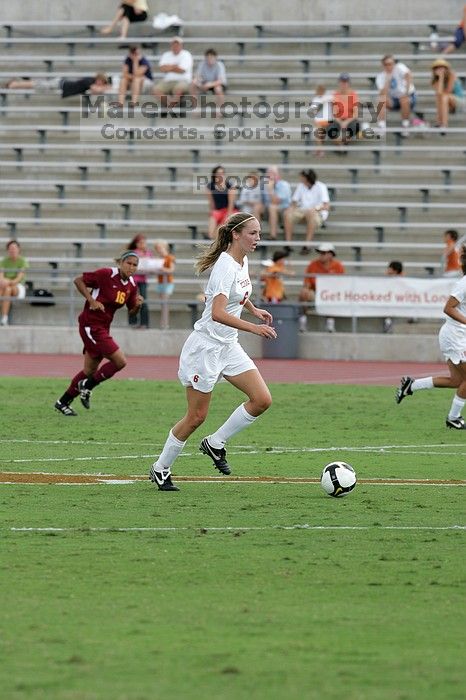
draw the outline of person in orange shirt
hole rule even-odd
[[[272,260],[272,264],[268,266],[265,272],[261,274],[261,279],[264,283],[264,287],[262,293],[262,300],[271,303],[278,303],[286,298],[285,289],[283,279],[283,275],[294,275],[294,271],[286,267],[286,259],[289,255],[289,251],[279,250],[273,254]]]
[[[300,292],[299,301],[306,302],[311,302],[315,300],[316,279],[313,275],[330,274],[344,274],[345,270],[344,266],[336,257],[336,253],[334,245],[330,243],[322,243],[315,249],[320,255],[309,263],[305,271],[303,286]],[[335,320],[332,318],[326,318],[326,328],[327,332],[335,332]],[[299,321],[301,330],[306,330],[307,319],[305,310]]]
[[[453,42],[449,43],[443,50],[443,54],[448,54],[453,52],[457,49],[464,43],[465,39],[466,15],[466,5],[464,5],[463,10],[462,16],[461,20],[454,33],[454,38]]]
[[[446,230],[444,234],[445,249],[442,257],[443,267],[443,277],[454,277],[461,276],[461,270],[462,270],[459,252],[457,248],[459,235],[456,230]]]
[[[158,274],[156,291],[160,296],[162,302],[161,309],[161,329],[169,329],[169,306],[168,301],[174,290],[174,280],[173,273],[175,269],[175,264],[176,258],[170,253],[166,241],[157,239],[154,243],[154,250],[157,257],[163,259],[163,266],[162,271]]]
[[[345,145],[352,139],[356,138],[360,128],[358,120],[359,114],[359,97],[357,93],[351,89],[351,81],[348,73],[343,73],[339,75],[338,87],[333,96],[333,121],[328,130],[328,135],[331,140],[340,142]]]

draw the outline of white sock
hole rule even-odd
[[[424,377],[426,378],[415,379],[411,386],[411,390],[414,391],[425,389],[430,389],[434,388],[433,377]]]
[[[214,433],[207,437],[209,444],[216,449],[222,449],[229,438],[230,438],[253,423],[257,417],[250,415],[244,407],[244,404],[240,404],[221,427]]]
[[[385,120],[379,120],[378,123],[378,127],[384,129],[382,128],[386,128],[386,124]]]
[[[453,398],[448,417],[449,420],[453,420],[461,417],[461,414],[466,402],[466,399],[464,399],[455,394],[454,398]]]
[[[409,127],[410,123],[409,119],[405,119],[403,120],[402,121],[402,126],[405,127]]]
[[[8,315],[2,315],[1,320],[2,325],[7,325],[8,321]]]
[[[173,435],[172,430],[170,431],[160,456],[154,464],[155,471],[167,471],[169,472],[172,465],[182,450],[186,443],[179,440]]]

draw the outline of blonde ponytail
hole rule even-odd
[[[222,252],[226,252],[232,241],[232,231],[237,230],[241,231],[242,225],[254,218],[251,214],[243,213],[238,213],[230,216],[223,225],[218,228],[217,237],[208,248],[199,255],[195,264],[195,270],[197,274],[200,274],[214,265],[220,256]]]

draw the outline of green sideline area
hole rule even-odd
[[[344,499],[328,498],[317,483],[184,482],[179,480],[180,493],[159,493],[147,480],[124,484],[57,485],[49,484],[0,484],[1,592],[0,695],[8,700],[446,700],[463,700],[466,683],[463,653],[465,641],[465,486],[452,482],[465,479],[466,443],[462,431],[447,431],[444,425],[451,392],[422,392],[396,406],[393,388],[320,385],[271,385],[274,403],[269,412],[229,444],[229,458],[236,476],[319,477],[326,463],[339,458],[353,465],[360,481],[353,492]],[[77,404],[78,418],[66,418],[52,410],[54,401],[66,387],[66,380],[1,378],[0,472],[24,473],[144,475],[163,445],[168,428],[184,413],[184,390],[173,382],[113,381],[94,390],[90,412]],[[214,476],[211,462],[197,451],[199,440],[222,422],[241,399],[238,392],[225,384],[216,388],[208,421],[188,443],[173,476]],[[376,479],[444,479],[452,484],[374,484]]]

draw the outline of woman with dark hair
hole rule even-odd
[[[292,198],[291,205],[285,212],[284,218],[285,230],[285,238],[288,242],[292,240],[294,225],[295,223],[306,222],[306,243],[308,243],[313,239],[315,231],[323,226],[328,217],[330,207],[328,190],[326,185],[317,179],[317,175],[314,170],[308,170],[304,170],[300,173],[301,181],[297,186]],[[301,255],[307,255],[309,252],[309,248],[306,244],[301,250]]]
[[[454,286],[443,310],[447,318],[439,333],[439,345],[448,365],[450,376],[427,377],[416,379],[407,376],[402,378],[399,387],[396,392],[396,400],[398,404],[406,397],[421,389],[444,388],[457,389],[446,420],[446,427],[453,429],[462,430],[466,429],[466,423],[461,414],[466,402],[466,247],[463,247],[461,261],[463,276]]]
[[[128,321],[130,326],[148,329],[149,325],[149,309],[146,301],[147,297],[147,275],[143,272],[137,272],[133,277],[138,289],[139,294],[144,300],[137,313],[128,313]],[[128,251],[134,251],[137,255],[139,260],[146,258],[152,258],[154,254],[147,248],[147,237],[143,234],[137,234],[131,241],[128,246]]]
[[[226,459],[225,445],[228,439],[253,423],[271,404],[270,392],[255,365],[238,342],[238,329],[271,339],[278,337],[273,327],[271,314],[254,306],[250,299],[252,288],[249,276],[247,255],[255,250],[260,238],[260,224],[254,216],[242,212],[229,217],[219,229],[216,239],[198,259],[196,267],[198,274],[212,268],[205,291],[205,307],[202,317],[195,323],[193,331],[186,341],[181,352],[178,376],[182,385],[186,387],[187,413],[170,431],[161,454],[151,468],[149,478],[161,491],[178,491],[171,479],[171,467],[189,437],[206,419],[213,389],[217,382],[224,378],[248,397],[248,401],[238,407],[218,430],[201,441],[200,450],[212,459],[216,469],[227,476],[232,471]],[[256,324],[240,319],[244,307],[262,323]]]
[[[132,276],[136,271],[139,260],[136,252],[127,250],[116,260],[118,267],[102,268],[92,272],[85,272],[74,280],[77,290],[86,300],[83,310],[78,319],[80,336],[83,342],[84,366],[82,371],[75,375],[66,391],[55,403],[56,410],[66,416],[77,416],[70,404],[79,395],[83,407],[89,410],[91,394],[94,387],[111,377],[126,366],[126,357],[110,334],[110,326],[116,311],[126,305],[131,313],[136,313],[144,300],[138,293],[137,286]],[[106,363],[99,367],[103,359],[108,359]]]
[[[127,36],[129,27],[131,23],[143,22],[147,19],[149,10],[147,0],[125,0],[125,2],[121,3],[115,16],[109,25],[105,27],[101,30],[101,34],[105,35],[111,33],[119,23],[120,26],[120,38],[126,38]]]
[[[225,170],[220,164],[212,169],[210,182],[206,186],[209,208],[208,237],[210,240],[215,238],[217,227],[222,225],[225,220],[232,214],[238,211],[235,207],[235,202],[237,195],[237,189],[225,176]]]
[[[464,103],[464,94],[461,82],[449,63],[443,59],[436,59],[432,65],[432,85],[435,91],[436,98],[437,120],[436,126],[441,127],[448,127],[448,122],[449,114],[455,113]]]

